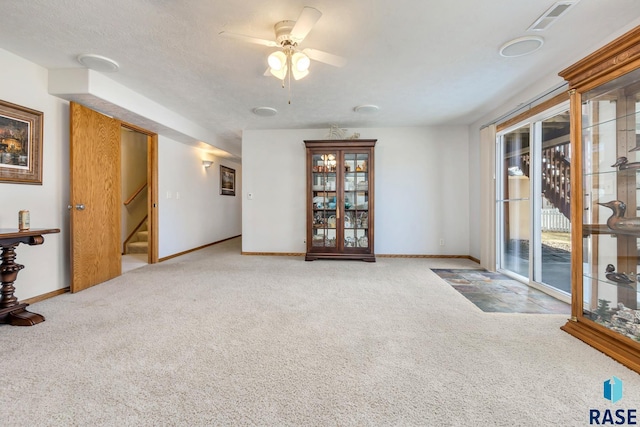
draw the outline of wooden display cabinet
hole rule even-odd
[[[638,284],[640,277],[640,220],[638,216],[640,175],[640,26],[559,73],[569,84],[571,100],[571,149],[573,154],[571,167],[572,273],[572,318],[561,328],[611,357],[640,373],[640,318]]]
[[[307,250],[305,260],[310,261],[318,259],[348,259],[374,262],[374,149],[376,140],[305,140],[307,155]]]

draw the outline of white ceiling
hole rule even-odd
[[[239,145],[244,129],[305,128],[329,128],[330,123],[348,127],[417,126],[447,124],[470,124],[501,104],[504,99],[551,72],[556,72],[587,54],[614,33],[640,19],[640,0],[582,0],[543,33],[525,31],[556,0],[344,0],[340,1],[322,0],[233,0],[2,0],[0,11],[0,47],[50,69],[81,67],[75,57],[86,52],[104,55],[120,63],[120,71],[107,76],[221,136],[223,140]],[[295,20],[304,6],[312,6],[324,13],[300,47],[312,47],[345,57],[348,62],[342,69],[315,62],[311,66],[309,76],[292,84],[290,106],[288,93],[276,78],[264,76],[267,55],[275,49],[219,37],[220,30],[273,40],[273,25],[280,20]],[[532,55],[506,59],[498,54],[499,47],[509,40],[526,35],[541,35],[546,44]],[[380,112],[367,116],[353,111],[354,106],[371,103],[380,106]],[[257,117],[251,110],[259,106],[274,107],[280,112],[274,117]]]

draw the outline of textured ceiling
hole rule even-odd
[[[351,0],[333,1],[189,0],[2,0],[0,19],[0,47],[50,69],[81,67],[75,58],[83,52],[109,56],[120,64],[120,71],[107,76],[219,135],[223,139],[239,146],[244,129],[303,128],[328,128],[331,123],[346,127],[417,126],[443,124],[469,124],[499,105],[501,101],[539,78],[573,63],[616,31],[640,19],[640,0],[583,0],[543,33],[546,44],[532,55],[506,59],[497,54],[500,46],[509,40],[526,35],[528,26],[553,4],[554,0],[457,0]],[[266,57],[274,49],[217,36],[221,30],[273,40],[273,25],[280,20],[295,20],[306,4],[324,13],[300,47],[321,49],[347,58],[347,64],[342,69],[313,61],[308,78],[293,83],[289,94],[274,77],[265,77]],[[371,103],[380,106],[380,112],[366,116],[353,111],[354,106]],[[252,114],[253,107],[268,106],[280,111],[275,117],[264,118]]]

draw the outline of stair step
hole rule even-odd
[[[141,241],[148,242],[148,231],[144,230],[145,231],[139,231],[136,233],[137,239],[137,241]]]
[[[144,241],[140,241],[138,242],[132,242],[127,244],[127,253],[148,253],[148,242]]]

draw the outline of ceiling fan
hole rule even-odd
[[[322,15],[320,11],[312,7],[305,6],[296,21],[286,20],[275,23],[275,41],[222,31],[218,34],[223,37],[232,38],[269,47],[276,47],[281,49],[270,54],[268,58],[269,67],[264,75],[272,75],[281,80],[284,88],[285,79],[293,77],[296,81],[309,74],[308,70],[312,59],[316,61],[339,67],[343,66],[346,62],[344,58],[320,50],[308,48],[300,50],[298,46],[305,38]]]

